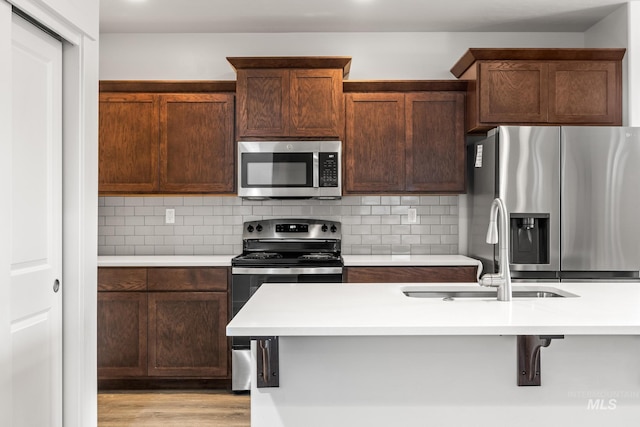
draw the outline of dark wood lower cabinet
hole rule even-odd
[[[228,320],[228,269],[219,267],[203,268],[187,268],[100,268],[98,276],[98,385],[100,389],[177,388],[230,388],[229,341],[224,331]]]
[[[345,282],[350,283],[427,283],[432,282],[437,283],[445,282],[449,283],[460,282],[477,282],[477,268],[473,266],[414,266],[400,267],[383,266],[379,267],[349,267],[345,268]]]
[[[149,358],[148,375],[153,376],[178,376],[223,377],[227,375],[227,339],[225,333],[225,327],[227,319],[227,307],[226,294],[217,292],[172,292],[160,293],[154,292],[149,294]]]
[[[98,335],[97,349],[98,371],[98,377],[122,377],[147,376],[147,294],[142,292],[98,292],[98,315],[97,319]]]

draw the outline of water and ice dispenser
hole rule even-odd
[[[510,218],[510,262],[513,264],[548,264],[549,260],[550,246],[549,248],[550,214],[511,213]]]

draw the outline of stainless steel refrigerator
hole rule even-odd
[[[587,280],[639,280],[640,260],[640,128],[610,127],[538,127],[502,126],[489,132],[486,137],[472,137],[467,142],[469,190],[468,194],[469,224],[468,255],[481,259],[485,272],[497,272],[497,246],[485,243],[491,201],[496,197],[503,198],[509,214],[510,271],[514,280],[545,280],[554,281]]]

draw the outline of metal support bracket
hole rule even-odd
[[[518,379],[518,386],[541,386],[540,361],[540,351],[541,347],[548,347],[553,339],[564,339],[564,335],[542,335],[538,336],[526,335],[517,335]]]
[[[251,339],[256,341],[257,352],[256,356],[257,362],[257,379],[256,384],[257,388],[275,387],[279,387],[279,353],[278,336],[271,336],[269,337],[251,337]]]

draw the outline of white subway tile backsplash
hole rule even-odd
[[[202,216],[188,216],[184,218],[184,225],[187,226],[200,226],[204,225],[204,217]]]
[[[242,224],[246,221],[276,218],[318,218],[342,222],[342,249],[344,254],[455,254],[458,250],[458,196],[347,196],[339,200],[278,200],[250,201],[228,196],[194,196],[190,197],[100,197],[98,201],[98,242],[100,255],[235,255],[242,251]],[[165,224],[165,210],[175,208],[176,224]],[[416,223],[409,224],[407,216],[409,207],[417,209],[418,218]]]
[[[135,208],[132,206],[118,206],[114,207],[114,215],[117,216],[121,216],[125,217],[134,215],[135,213]]]
[[[145,236],[139,236],[144,238],[142,245],[157,246],[164,245],[165,241],[165,240],[164,236],[147,235]]]
[[[173,235],[174,233],[174,226],[170,225],[165,226],[163,225],[159,225],[154,227],[154,234],[159,235]],[[186,233],[179,233],[182,234],[188,234]]]
[[[105,205],[103,206],[124,206],[124,197],[109,197],[105,198]]]
[[[380,205],[390,205],[388,206],[396,205],[400,205],[400,196],[381,196],[380,203]]]
[[[183,198],[183,205],[186,206],[202,206],[203,204],[203,198],[201,197],[187,197]]]
[[[362,235],[362,244],[365,245],[380,245],[381,243],[381,237],[383,236],[377,235],[370,234],[366,235]]]
[[[382,225],[383,224],[400,224],[401,220],[400,215],[389,215],[381,218]]]
[[[125,244],[125,237],[123,236],[105,236],[105,244],[107,245],[120,246],[124,246]]]
[[[149,216],[156,215],[155,208],[152,206],[136,206],[135,209],[135,215],[138,216]],[[162,209],[162,213],[158,212],[157,215],[160,215],[164,213],[164,209]]]
[[[110,226],[120,226],[125,224],[125,221],[124,217],[112,216],[110,217],[105,217],[105,225]]]
[[[420,196],[420,204],[425,206],[438,205],[440,204],[440,197],[438,196]]]
[[[98,207],[98,213],[99,217],[114,216],[115,216],[115,207],[113,206],[104,206],[104,205]]]
[[[130,236],[134,235],[134,231],[135,227],[133,226],[116,226],[114,232],[115,230],[115,235]]]
[[[361,199],[361,204],[364,205],[380,205],[381,203],[381,196],[363,196]]]
[[[127,246],[134,245],[132,246],[141,245],[145,245],[145,236],[125,236],[125,245],[129,245]]]
[[[401,204],[410,206],[419,204],[419,196],[401,196]]]
[[[125,217],[125,225],[130,226],[143,226],[145,223],[145,217],[143,216],[129,216]]]

